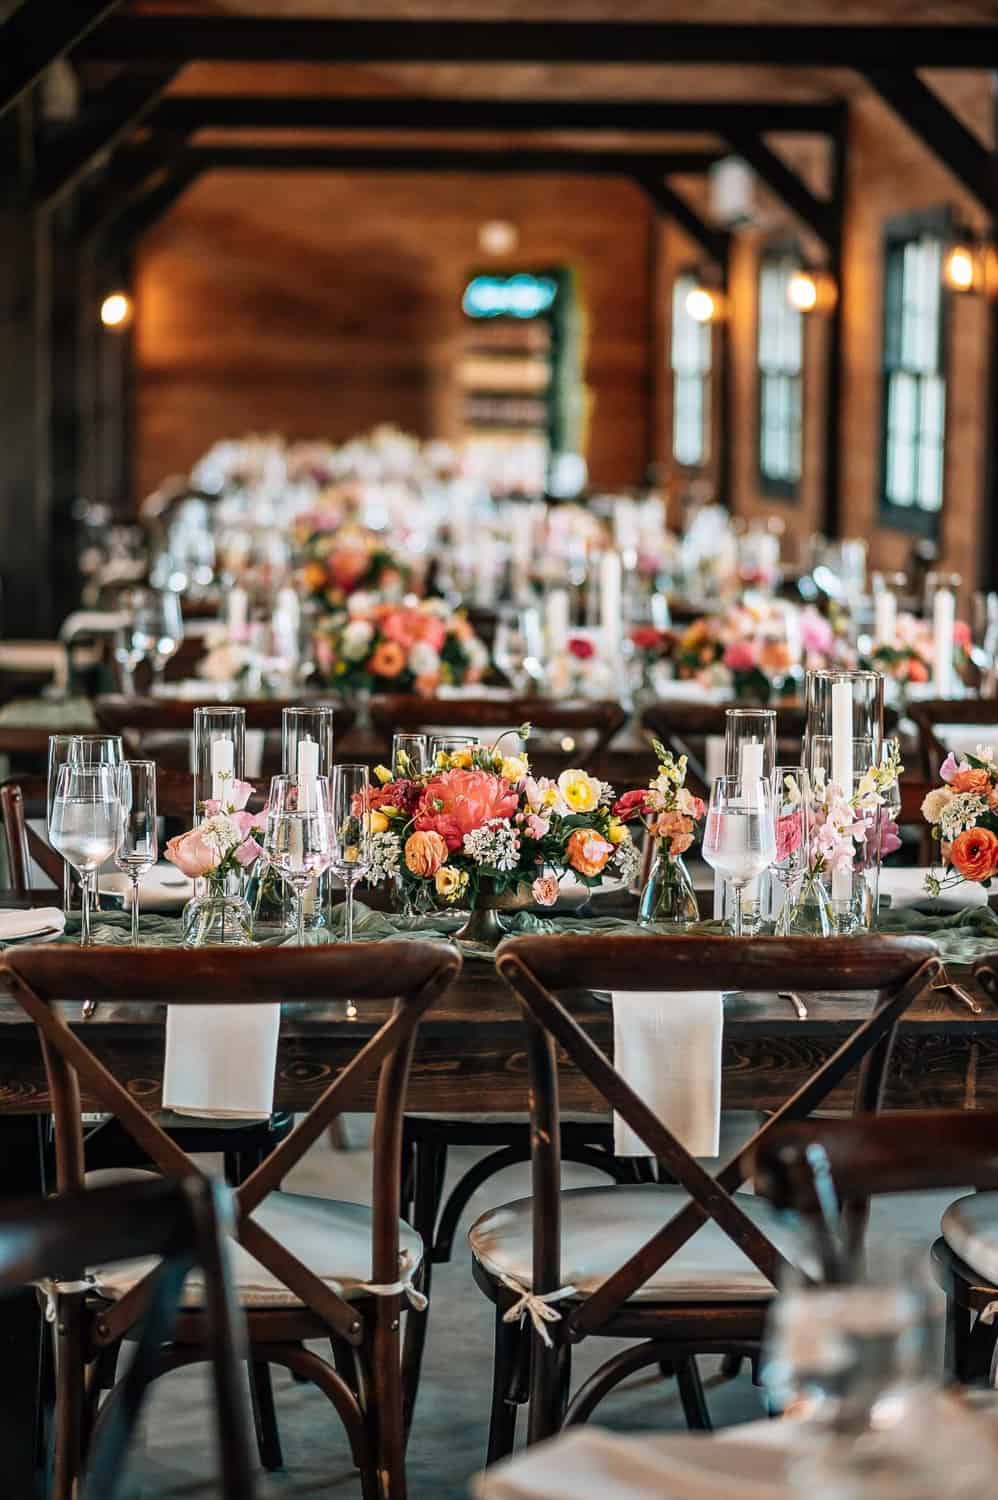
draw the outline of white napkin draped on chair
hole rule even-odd
[[[41,938],[58,935],[64,930],[65,920],[63,912],[55,907],[38,908],[0,911],[0,942],[14,941],[31,937]]]
[[[259,1120],[269,1118],[274,1108],[275,1073],[281,1012],[280,1005],[168,1006],[162,1108],[203,1119]]]
[[[692,1155],[704,1157],[716,1156],[720,1149],[720,1133],[723,1019],[723,1001],[720,992],[679,991],[675,992],[620,992],[613,994],[614,1064],[620,1075]],[[649,1148],[616,1113],[614,1117],[614,1151],[620,1156],[649,1156]]]

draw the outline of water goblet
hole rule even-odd
[[[305,923],[305,895],[308,887],[330,867],[333,844],[330,825],[330,794],[328,778],[283,775],[272,777],[268,802],[267,826],[264,838],[264,857],[294,892],[297,920],[296,937],[299,947],[304,945]]]
[[[719,777],[713,783],[703,839],[703,857],[732,887],[735,893],[733,935],[740,938],[743,934],[742,894],[745,887],[773,863],[776,853],[772,787],[766,779],[743,780],[737,777]]]
[[[343,882],[345,889],[345,942],[352,942],[354,931],[354,888],[370,868],[371,856],[370,814],[368,810],[370,786],[368,767],[356,764],[344,764],[334,767],[332,783],[333,854],[331,867]],[[356,1007],[351,1000],[346,1007],[347,1017],[353,1019],[357,1014]]]
[[[141,875],[155,866],[158,855],[158,846],[155,762],[147,760],[124,761],[118,769],[120,811],[118,841],[114,854],[114,862],[117,868],[130,877],[132,886],[130,943],[137,947],[139,939],[139,883]]]
[[[51,839],[52,812],[59,769],[69,761],[83,766],[100,765],[120,765],[124,757],[121,737],[114,735],[51,735],[49,739],[47,780],[47,814],[50,843]],[[63,913],[68,916],[71,908],[72,873],[67,863],[64,868],[63,887]],[[97,910],[100,906],[99,892],[95,892]]]
[[[58,771],[50,821],[50,838],[53,846],[80,875],[82,894],[81,945],[92,944],[91,915],[91,885],[99,868],[116,850],[120,824],[119,768],[109,765],[82,766],[68,760]]]

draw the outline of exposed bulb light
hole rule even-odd
[[[512,223],[503,219],[484,222],[480,227],[478,235],[480,249],[486,254],[499,256],[511,254],[516,250],[519,240],[518,228]]]
[[[686,312],[691,318],[700,323],[707,323],[713,321],[718,315],[718,300],[714,294],[705,287],[697,286],[690,290],[685,301]]]
[[[787,298],[791,306],[801,313],[813,311],[818,304],[818,285],[813,275],[804,271],[797,271],[792,274],[787,284]]]
[[[977,279],[976,275],[975,256],[973,251],[968,245],[956,245],[949,251],[944,264],[944,277],[947,284],[954,291],[964,293],[973,290]]]
[[[100,314],[102,324],[109,329],[122,329],[129,323],[132,313],[132,300],[126,293],[119,291],[111,293],[105,297],[101,305]]]

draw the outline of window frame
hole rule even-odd
[[[754,349],[756,382],[755,425],[755,463],[756,479],[760,492],[769,497],[793,504],[799,501],[804,465],[804,423],[805,413],[804,390],[806,323],[804,315],[795,309],[800,329],[800,355],[797,375],[798,409],[799,470],[795,478],[784,479],[769,473],[763,468],[763,416],[765,375],[760,356],[762,324],[762,276],[767,264],[792,262],[795,270],[803,270],[804,260],[800,243],[795,237],[769,241],[761,247],[756,268],[756,312]]]
[[[954,231],[952,210],[947,206],[937,207],[888,219],[883,228],[881,259],[882,306],[880,360],[880,448],[877,508],[878,525],[886,528],[930,539],[938,539],[946,498],[947,431],[949,414],[949,324],[951,312],[950,292],[942,275],[943,256]],[[910,506],[900,505],[890,499],[887,492],[889,395],[891,376],[899,366],[888,365],[888,351],[894,341],[889,323],[893,309],[889,294],[891,257],[907,244],[925,237],[938,238],[941,247],[938,313],[936,375],[942,382],[941,483],[940,504],[937,509],[926,508],[914,500]]]
[[[670,448],[672,462],[682,469],[692,473],[700,473],[711,464],[714,433],[713,407],[714,389],[714,335],[712,323],[700,324],[691,319],[697,329],[702,330],[706,352],[706,364],[697,372],[677,372],[675,361],[675,313],[678,287],[688,279],[692,288],[703,283],[703,278],[697,265],[689,264],[678,269],[672,283],[670,300],[669,369],[672,385]],[[701,387],[700,457],[694,462],[688,462],[677,455],[677,385],[682,378],[699,380]]]

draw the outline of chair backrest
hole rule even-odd
[[[922,774],[933,782],[938,782],[940,768],[949,748],[940,739],[936,731],[939,725],[946,724],[998,726],[998,698],[964,698],[960,699],[935,699],[912,702],[908,707],[907,712],[916,725],[919,733],[919,748]]]
[[[94,699],[94,710],[101,728],[108,733],[131,737],[146,733],[192,731],[195,702],[179,698],[131,698],[123,695],[107,694]],[[226,699],[223,706],[246,709],[246,728],[273,731],[281,730],[283,711],[286,707],[307,703],[314,706],[328,705],[334,709],[334,732],[344,735],[354,723],[354,711],[333,697],[286,699]],[[211,705],[215,700],[207,683],[203,703]]]
[[[338,1115],[354,1107],[369,1077],[380,1068],[374,1134],[372,1280],[386,1285],[397,1281],[401,1138],[406,1081],[419,1018],[461,970],[460,954],[449,945],[400,940],[386,945],[332,944],[307,948],[124,949],[44,945],[5,952],[0,961],[0,976],[38,1028],[53,1102],[58,1191],[74,1191],[82,1185],[84,1164],[80,1085],[119,1120],[147,1157],[169,1176],[197,1174],[196,1164],[135,1100],[66,1021],[58,1002],[97,998],[125,1005],[150,1002],[222,1005],[294,1001],[392,1002],[390,1011],[291,1132],[237,1190],[238,1240],[252,1256],[345,1340],[358,1345],[365,1334],[358,1312],[264,1231],[252,1213]],[[105,1320],[112,1336],[123,1336],[143,1308],[148,1277],[111,1308]]]
[[[531,1084],[534,1253],[534,1292],[544,1294],[560,1287],[560,1173],[556,1047],[561,1048],[690,1195],[690,1202],[563,1320],[561,1336],[570,1340],[595,1331],[711,1218],[775,1285],[785,1262],[780,1252],[733,1199],[732,1193],[745,1180],[741,1157],[731,1161],[713,1179],[612,1067],[607,1057],[556,996],[560,990],[607,988],[615,992],[615,1004],[627,1004],[620,992],[706,989],[772,992],[791,984],[802,990],[875,991],[875,1004],[840,1045],[755,1134],[748,1150],[765,1140],[778,1121],[806,1117],[858,1066],[854,1108],[875,1111],[879,1106],[897,1020],[939,969],[934,943],[921,938],[757,938],[750,940],[692,936],[527,937],[507,939],[498,950],[497,965],[520,999],[526,1023]]]
[[[388,740],[395,731],[418,732],[431,727],[467,727],[477,730],[508,730],[528,722],[541,734],[548,732],[565,735],[569,743],[558,746],[545,746],[540,756],[532,756],[532,760],[543,759],[563,769],[577,763],[581,753],[590,758],[600,754],[626,722],[626,712],[617,701],[561,700],[527,698],[425,698],[414,695],[389,695],[372,698],[370,707],[371,719],[380,736]],[[583,747],[575,743],[575,735],[588,735],[589,743]]]
[[[28,895],[30,866],[32,859],[57,888],[62,888],[64,862],[60,854],[47,843],[26,821],[24,789],[20,780],[4,782],[0,787],[0,813],[11,893],[21,899]],[[47,795],[46,783],[39,778],[31,778],[28,792],[32,794],[40,792],[40,804],[44,808]]]
[[[202,1272],[205,1291],[206,1351],[212,1367],[222,1475],[221,1500],[253,1500],[254,1473],[244,1401],[242,1368],[246,1355],[245,1324],[232,1289],[224,1226],[231,1218],[229,1189],[202,1177],[130,1183],[0,1206],[0,1295],[17,1293],[27,1283],[49,1280],[82,1281],[90,1267],[149,1256],[162,1258],[134,1353],[115,1403],[116,1421],[102,1421],[96,1433],[81,1490],[81,1500],[116,1500],[125,1482],[125,1458],[150,1381],[160,1372],[161,1346],[170,1339],[187,1272],[196,1265]]]

